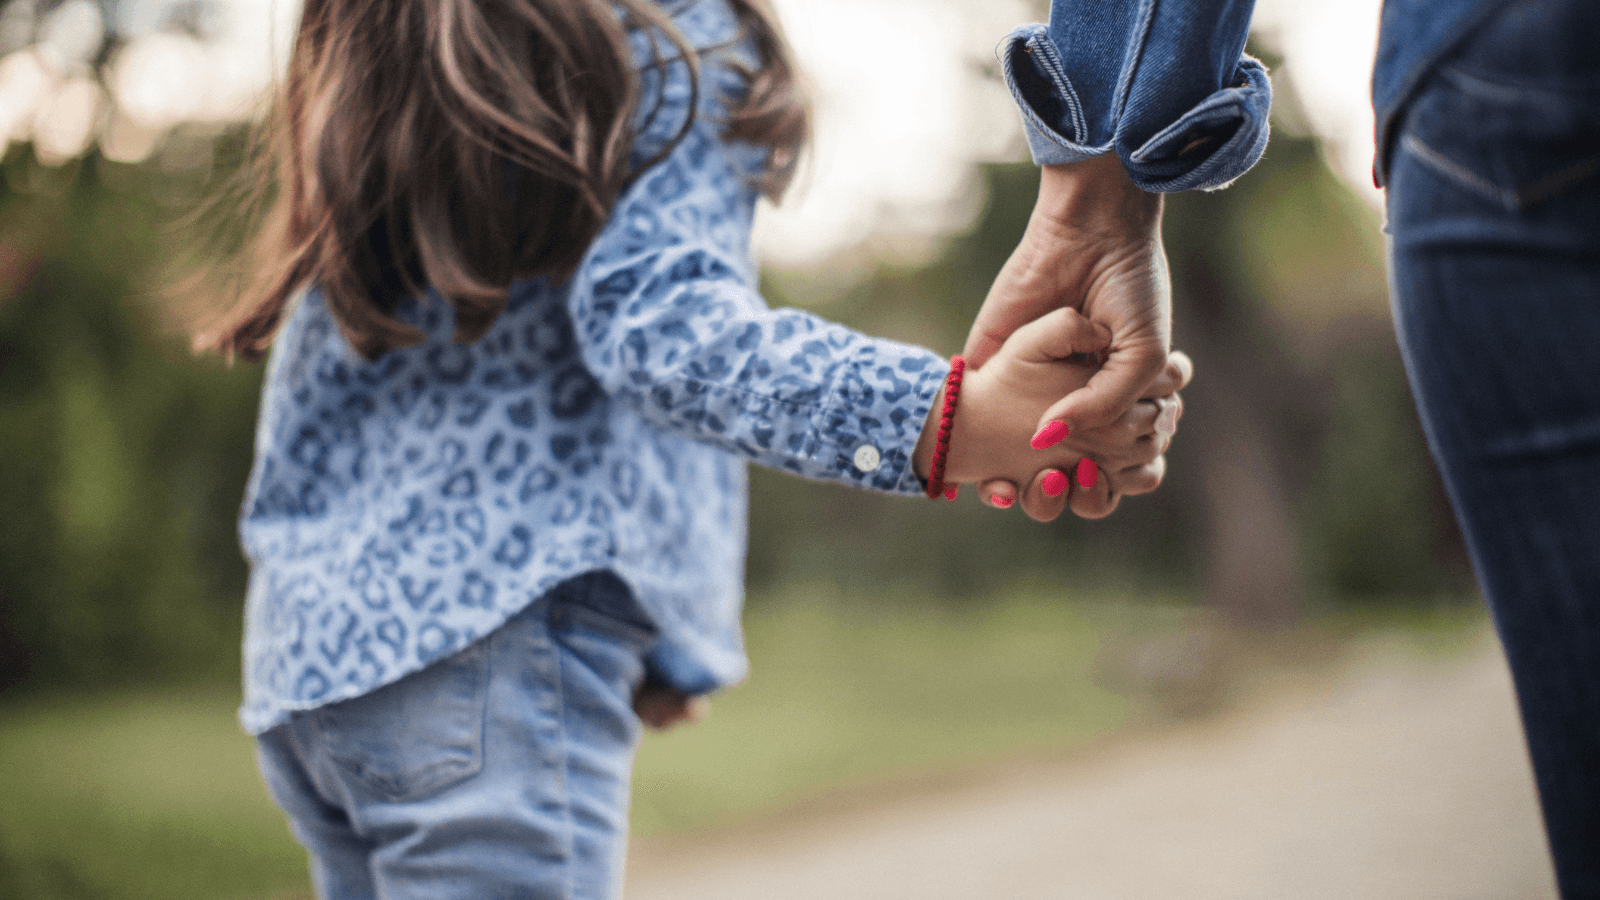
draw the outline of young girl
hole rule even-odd
[[[260,768],[309,855],[322,898],[609,898],[619,893],[630,768],[640,723],[630,705],[647,679],[677,697],[706,694],[744,675],[740,628],[746,460],[874,490],[909,495],[986,477],[1028,485],[1042,468],[1065,469],[1090,452],[1111,474],[1155,457],[1148,415],[1042,452],[1027,446],[1047,406],[1085,382],[1089,370],[1057,360],[1104,349],[1110,337],[1068,309],[1021,329],[984,368],[950,379],[951,365],[930,351],[857,334],[800,311],[767,309],[757,295],[748,242],[756,196],[781,190],[804,135],[805,112],[775,23],[758,0],[691,0],[666,8],[641,0],[308,0],[273,125],[273,202],[241,307],[204,344],[253,359],[273,344],[241,532],[250,563],[242,725],[258,738]],[[1183,378],[1170,372],[1155,392],[1173,393]]]

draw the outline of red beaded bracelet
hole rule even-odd
[[[936,442],[930,468],[926,494],[931,499],[937,499],[942,495],[951,500],[955,499],[956,487],[946,492],[944,476],[954,418],[959,398],[965,363],[963,357],[957,355],[952,358],[950,371],[946,381],[943,407],[936,436]]]

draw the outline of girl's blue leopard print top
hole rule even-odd
[[[688,136],[629,189],[569,282],[522,281],[488,334],[469,346],[454,345],[452,310],[436,296],[420,298],[401,311],[426,331],[427,342],[365,361],[351,351],[315,288],[302,297],[277,339],[268,371],[241,531],[252,572],[247,603],[244,727],[257,734],[285,721],[289,713],[361,695],[480,639],[565,578],[608,569],[629,585],[661,634],[648,662],[657,676],[694,693],[742,678],[746,667],[739,626],[746,530],[746,461],[879,491],[919,494],[909,458],[947,365],[933,352],[864,336],[799,310],[769,310],[758,295],[748,241],[763,153],[722,139],[719,121],[739,80],[732,62],[752,62],[723,0],[693,0],[675,18],[690,44],[712,50],[702,67],[699,114]],[[638,140],[634,159],[646,160],[681,127],[691,93],[685,65],[646,70],[645,97],[659,99]]]

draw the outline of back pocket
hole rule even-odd
[[[380,796],[393,801],[417,800],[467,779],[481,770],[489,653],[486,639],[368,694],[316,710],[312,716],[331,758],[350,776]]]
[[[1593,190],[1593,178],[1600,173],[1600,69],[1588,48],[1577,52],[1566,15],[1596,19],[1594,11],[1581,12],[1581,4],[1515,3],[1487,21],[1437,67],[1411,102],[1397,149],[1465,192],[1516,214],[1576,192]]]

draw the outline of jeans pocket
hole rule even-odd
[[[484,724],[488,677],[489,641],[482,641],[368,694],[319,709],[310,714],[330,758],[344,773],[390,801],[408,801],[428,796],[471,777],[482,768]]]
[[[1573,37],[1560,32],[1569,25],[1559,15],[1529,16],[1524,4],[1514,4],[1484,24],[1441,62],[1421,88],[1408,109],[1397,150],[1456,188],[1516,214],[1580,190],[1592,190],[1591,181],[1600,171],[1600,81],[1592,53],[1574,54],[1561,50]],[[1580,4],[1565,3],[1554,7],[1575,7]]]

